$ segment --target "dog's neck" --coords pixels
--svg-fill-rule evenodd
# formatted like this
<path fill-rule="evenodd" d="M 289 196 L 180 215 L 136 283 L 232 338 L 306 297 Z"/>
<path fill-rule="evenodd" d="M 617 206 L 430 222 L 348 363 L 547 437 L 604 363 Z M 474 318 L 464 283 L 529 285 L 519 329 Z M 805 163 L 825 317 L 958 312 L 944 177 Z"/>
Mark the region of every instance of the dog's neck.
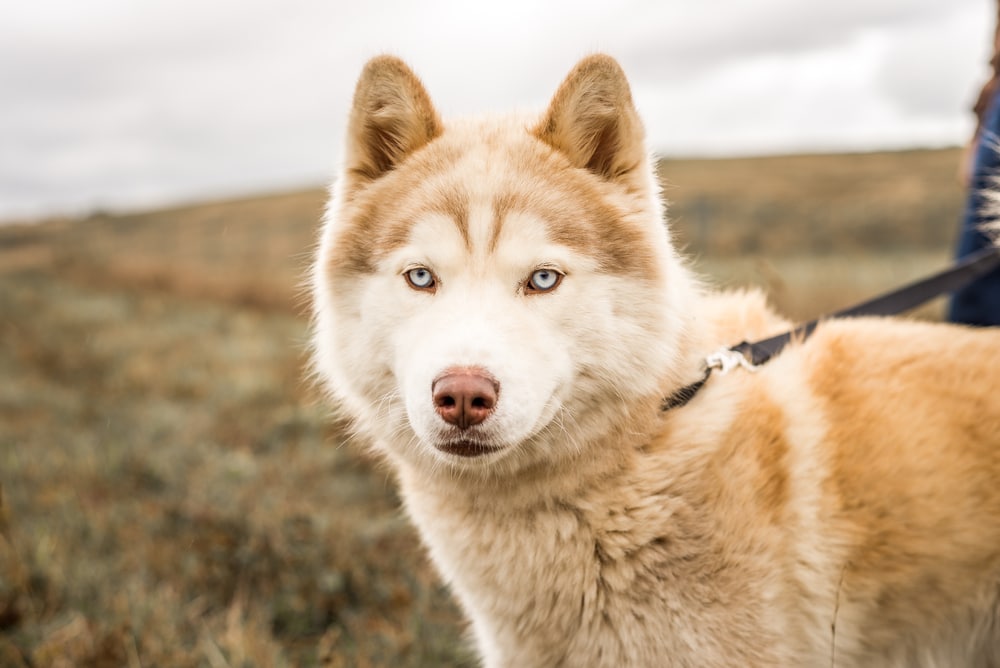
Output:
<path fill-rule="evenodd" d="M 688 436 L 672 439 L 678 417 L 661 413 L 662 396 L 699 372 L 704 347 L 715 341 L 679 339 L 673 376 L 664 379 L 659 393 L 610 403 L 600 402 L 577 418 L 592 421 L 578 433 L 598 434 L 571 457 L 537 463 L 508 474 L 457 472 L 438 467 L 416 469 L 401 464 L 399 474 L 407 509 L 418 527 L 438 568 L 472 619 L 479 647 L 517 648 L 518 655 L 487 661 L 487 665 L 574 665 L 594 656 L 618 657 L 617 665 L 638 665 L 650 660 L 628 654 L 634 648 L 665 643 L 660 639 L 645 643 L 625 640 L 616 625 L 632 625 L 632 634 L 658 634 L 628 616 L 649 604 L 641 598 L 653 591 L 677 597 L 719 597 L 719 592 L 705 590 L 714 579 L 696 569 L 719 566 L 708 509 L 711 504 L 698 472 L 705 468 L 704 454 Z M 554 429 L 551 443 L 536 443 L 540 450 L 564 448 L 574 440 Z M 675 584 L 647 581 L 653 573 L 668 573 Z M 654 458 L 646 456 L 651 448 L 659 451 Z"/>
<path fill-rule="evenodd" d="M 486 479 L 401 469 L 400 476 L 407 507 L 419 528 L 442 575 L 450 583 L 472 619 L 481 646 L 501 637 L 503 647 L 519 646 L 521 655 L 502 659 L 509 665 L 556 665 L 580 651 L 582 657 L 592 650 L 578 644 L 601 640 L 603 651 L 620 653 L 624 663 L 629 659 L 606 615 L 609 606 L 628 609 L 630 598 L 653 584 L 640 582 L 648 565 L 709 550 L 698 504 L 672 490 L 669 471 L 641 471 L 642 429 L 626 431 L 623 425 L 589 446 L 582 455 L 557 467 L 526 470 L 510 479 Z M 658 424 L 657 397 L 648 398 L 647 419 Z M 674 514 L 669 531 L 664 531 L 664 514 Z"/>

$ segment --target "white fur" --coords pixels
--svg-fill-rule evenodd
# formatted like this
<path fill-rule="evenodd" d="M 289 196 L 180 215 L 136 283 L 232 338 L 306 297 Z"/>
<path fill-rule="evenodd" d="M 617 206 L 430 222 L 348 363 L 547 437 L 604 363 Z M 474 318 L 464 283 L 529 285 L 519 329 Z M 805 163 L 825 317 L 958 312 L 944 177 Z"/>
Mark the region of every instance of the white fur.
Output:
<path fill-rule="evenodd" d="M 372 60 L 359 82 L 345 167 L 327 210 L 313 275 L 315 366 L 332 395 L 392 467 L 433 561 L 464 607 L 486 666 L 989 666 L 999 661 L 998 584 L 1000 580 L 1000 383 L 987 369 L 1000 368 L 1000 346 L 995 334 L 880 321 L 829 323 L 752 375 L 741 369 L 713 377 L 691 404 L 664 414 L 659 400 L 700 376 L 703 356 L 721 346 L 761 338 L 789 327 L 755 292 L 706 294 L 671 248 L 654 175 L 624 77 L 607 56 L 587 58 L 571 73 L 540 120 L 487 118 L 442 125 L 413 73 L 392 57 Z M 495 408 L 480 424 L 461 430 L 438 415 L 431 396 L 434 379 L 453 368 L 479 368 L 500 385 Z M 525 282 L 541 266 L 565 275 L 552 291 L 530 295 Z M 413 289 L 403 275 L 417 265 L 434 272 L 435 290 Z M 441 448 L 461 439 L 495 448 L 489 453 L 467 458 Z"/>

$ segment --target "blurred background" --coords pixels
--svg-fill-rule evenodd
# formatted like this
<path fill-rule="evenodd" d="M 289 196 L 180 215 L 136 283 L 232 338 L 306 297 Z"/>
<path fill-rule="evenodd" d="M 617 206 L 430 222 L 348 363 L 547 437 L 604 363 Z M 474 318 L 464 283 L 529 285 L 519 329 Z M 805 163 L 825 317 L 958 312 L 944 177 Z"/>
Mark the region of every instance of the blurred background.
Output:
<path fill-rule="evenodd" d="M 796 319 L 812 318 L 946 265 L 956 235 L 964 194 L 956 174 L 976 122 L 970 108 L 989 74 L 997 7 L 986 0 L 857 0 L 813 5 L 789 0 L 691 2 L 358 2 L 243 0 L 153 2 L 41 0 L 0 9 L 0 666 L 126 666 L 473 665 L 460 615 L 427 563 L 415 533 L 402 516 L 390 473 L 352 441 L 306 377 L 307 301 L 301 288 L 358 72 L 372 54 L 393 52 L 411 63 L 445 117 L 487 111 L 541 109 L 578 58 L 605 50 L 622 62 L 657 156 L 674 235 L 710 280 L 720 285 L 757 284 Z M 939 319 L 940 300 L 915 315 Z"/>

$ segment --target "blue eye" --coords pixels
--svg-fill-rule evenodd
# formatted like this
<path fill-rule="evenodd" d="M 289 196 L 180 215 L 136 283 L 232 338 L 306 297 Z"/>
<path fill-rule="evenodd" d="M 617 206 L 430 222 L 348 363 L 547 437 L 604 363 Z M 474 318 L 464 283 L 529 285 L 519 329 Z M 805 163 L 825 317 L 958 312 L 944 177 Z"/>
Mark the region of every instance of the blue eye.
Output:
<path fill-rule="evenodd" d="M 434 288 L 436 283 L 433 273 L 428 269 L 424 267 L 417 267 L 407 271 L 404 275 L 408 283 L 412 288 L 420 290 L 429 290 Z"/>
<path fill-rule="evenodd" d="M 537 293 L 550 291 L 559 285 L 563 277 L 561 273 L 552 269 L 539 269 L 532 273 L 525 287 L 525 293 Z"/>

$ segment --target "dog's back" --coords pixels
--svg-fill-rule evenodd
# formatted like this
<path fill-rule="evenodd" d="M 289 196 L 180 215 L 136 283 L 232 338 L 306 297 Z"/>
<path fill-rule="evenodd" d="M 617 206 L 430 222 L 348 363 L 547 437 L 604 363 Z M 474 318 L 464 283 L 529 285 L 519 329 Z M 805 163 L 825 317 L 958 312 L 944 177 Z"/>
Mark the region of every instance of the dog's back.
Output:
<path fill-rule="evenodd" d="M 796 344 L 753 374 L 740 369 L 713 379 L 690 405 L 667 417 L 661 456 L 676 466 L 669 452 L 679 440 L 690 444 L 684 466 L 708 476 L 691 478 L 691 494 L 715 494 L 721 535 L 742 535 L 757 545 L 743 554 L 759 556 L 756 579 L 766 583 L 775 566 L 786 570 L 780 588 L 795 628 L 813 661 L 836 658 L 836 665 L 996 665 L 1000 658 L 1000 404 L 1000 348 L 997 333 L 885 318 L 825 322 L 805 344 Z"/>

